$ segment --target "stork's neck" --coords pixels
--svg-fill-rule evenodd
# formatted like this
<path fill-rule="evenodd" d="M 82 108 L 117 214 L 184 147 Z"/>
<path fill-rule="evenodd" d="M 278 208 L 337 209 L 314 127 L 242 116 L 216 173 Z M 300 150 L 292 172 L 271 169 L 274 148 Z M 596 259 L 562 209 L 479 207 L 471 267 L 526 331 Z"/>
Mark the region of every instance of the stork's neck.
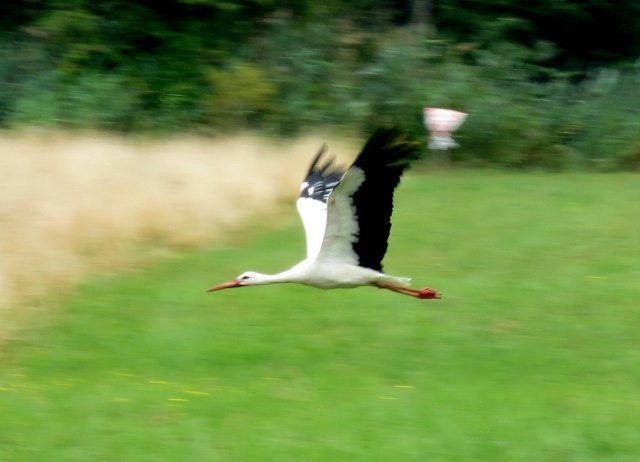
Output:
<path fill-rule="evenodd" d="M 252 285 L 261 285 L 281 283 L 299 282 L 304 270 L 304 265 L 299 264 L 285 271 L 275 274 L 270 274 L 256 273 L 256 282 Z"/>
<path fill-rule="evenodd" d="M 291 282 L 286 275 L 287 271 L 275 274 L 271 274 L 255 273 L 256 275 L 255 282 L 251 285 L 263 285 L 270 284 Z"/>
<path fill-rule="evenodd" d="M 291 268 L 282 272 L 275 274 L 264 274 L 258 273 L 262 281 L 258 284 L 271 284 L 280 283 L 301 282 L 305 275 L 308 264 L 307 259 L 302 261 Z"/>

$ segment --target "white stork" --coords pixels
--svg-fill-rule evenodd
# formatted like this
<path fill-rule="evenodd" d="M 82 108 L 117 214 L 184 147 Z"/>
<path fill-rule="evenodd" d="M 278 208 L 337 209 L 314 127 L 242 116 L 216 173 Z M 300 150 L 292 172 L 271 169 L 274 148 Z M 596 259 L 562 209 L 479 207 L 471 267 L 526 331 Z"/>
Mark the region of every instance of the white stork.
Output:
<path fill-rule="evenodd" d="M 441 298 L 437 292 L 429 288 L 419 289 L 409 288 L 410 278 L 390 276 L 382 272 L 382 260 L 387 250 L 393 204 L 393 194 L 403 172 L 418 155 L 417 144 L 407 141 L 397 129 L 378 129 L 369 139 L 351 167 L 345 171 L 333 166 L 333 158 L 322 162 L 327 146 L 323 145 L 315 157 L 302 184 L 297 206 L 306 233 L 307 247 L 307 258 L 282 273 L 270 275 L 253 272 L 246 272 L 226 283 L 209 288 L 209 292 L 230 288 L 279 283 L 297 283 L 324 289 L 333 288 L 349 288 L 367 285 L 378 287 L 422 299 Z"/>

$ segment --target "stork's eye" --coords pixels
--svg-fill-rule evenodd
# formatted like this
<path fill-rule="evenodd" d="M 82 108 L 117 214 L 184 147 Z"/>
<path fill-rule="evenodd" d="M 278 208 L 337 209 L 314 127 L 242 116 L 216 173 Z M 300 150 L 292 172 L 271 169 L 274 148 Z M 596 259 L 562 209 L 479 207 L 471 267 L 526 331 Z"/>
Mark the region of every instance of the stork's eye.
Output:
<path fill-rule="evenodd" d="M 245 275 L 242 276 L 238 279 L 242 280 L 246 280 L 249 279 L 249 276 Z"/>

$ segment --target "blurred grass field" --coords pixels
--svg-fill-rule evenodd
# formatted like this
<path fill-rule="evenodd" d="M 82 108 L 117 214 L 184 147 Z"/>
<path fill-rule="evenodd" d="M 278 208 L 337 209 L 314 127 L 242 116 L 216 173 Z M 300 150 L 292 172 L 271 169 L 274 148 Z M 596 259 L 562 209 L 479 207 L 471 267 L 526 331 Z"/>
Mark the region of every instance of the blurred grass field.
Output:
<path fill-rule="evenodd" d="M 289 284 L 205 294 L 204 289 L 249 269 L 267 272 L 285 269 L 304 254 L 303 236 L 293 208 L 279 229 L 229 240 L 224 247 L 181 255 L 150 268 L 102 278 L 81 285 L 52 316 L 39 320 L 29 333 L 12 342 L 0 376 L 0 461 L 26 461 L 296 461 L 581 461 L 636 462 L 640 453 L 640 264 L 640 191 L 637 175 L 506 173 L 476 171 L 409 175 L 398 189 L 391 243 L 385 267 L 390 274 L 413 276 L 415 287 L 431 286 L 445 294 L 442 301 L 423 301 L 375 289 L 323 291 Z"/>

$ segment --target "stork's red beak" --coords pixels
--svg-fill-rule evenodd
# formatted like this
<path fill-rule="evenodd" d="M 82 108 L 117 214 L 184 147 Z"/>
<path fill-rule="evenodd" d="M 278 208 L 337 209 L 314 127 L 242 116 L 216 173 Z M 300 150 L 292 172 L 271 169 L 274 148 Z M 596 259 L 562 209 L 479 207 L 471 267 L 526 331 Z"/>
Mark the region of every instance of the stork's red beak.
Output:
<path fill-rule="evenodd" d="M 241 287 L 240 281 L 236 279 L 235 279 L 228 282 L 212 287 L 207 290 L 207 292 L 212 292 L 224 289 L 230 288 Z"/>

